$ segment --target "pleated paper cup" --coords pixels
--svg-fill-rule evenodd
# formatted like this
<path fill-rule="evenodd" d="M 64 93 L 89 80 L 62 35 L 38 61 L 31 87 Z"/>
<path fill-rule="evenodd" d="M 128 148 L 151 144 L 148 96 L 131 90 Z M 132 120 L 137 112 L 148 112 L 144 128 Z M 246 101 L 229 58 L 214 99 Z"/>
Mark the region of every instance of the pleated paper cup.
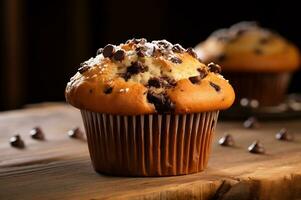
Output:
<path fill-rule="evenodd" d="M 278 105 L 284 101 L 289 83 L 291 78 L 291 73 L 258 73 L 236 72 L 227 72 L 222 75 L 229 80 L 235 91 L 236 95 L 236 103 L 239 103 L 240 99 L 243 98 L 254 99 L 258 100 L 260 106 L 274 106 Z"/>
<path fill-rule="evenodd" d="M 95 170 L 101 173 L 113 175 L 130 176 L 164 176 L 181 175 L 199 172 L 205 169 L 207 165 L 214 133 L 218 116 L 218 111 L 191 114 L 186 114 L 174 115 L 176 114 L 125 116 L 104 114 L 83 110 L 81 111 L 87 136 L 88 145 L 91 159 Z"/>

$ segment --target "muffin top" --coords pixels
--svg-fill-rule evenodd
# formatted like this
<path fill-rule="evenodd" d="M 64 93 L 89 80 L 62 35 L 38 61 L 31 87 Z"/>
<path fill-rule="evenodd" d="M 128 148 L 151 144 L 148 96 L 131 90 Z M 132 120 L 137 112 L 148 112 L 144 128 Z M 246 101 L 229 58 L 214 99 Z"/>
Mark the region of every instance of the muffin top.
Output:
<path fill-rule="evenodd" d="M 268 72 L 287 72 L 296 70 L 299 66 L 300 58 L 298 49 L 294 45 L 278 34 L 267 29 L 260 27 L 256 22 L 241 22 L 234 25 L 227 29 L 221 29 L 214 32 L 207 38 L 208 39 L 195 47 L 196 52 L 205 63 L 211 62 L 215 62 L 223 66 L 223 71 Z"/>
<path fill-rule="evenodd" d="M 158 113 L 191 113 L 202 112 L 225 109 L 231 106 L 234 100 L 235 96 L 234 92 L 230 84 L 219 74 L 221 70 L 220 66 L 212 63 L 207 66 L 200 62 L 192 48 L 184 49 L 181 45 L 177 44 L 173 45 L 167 41 L 163 40 L 148 42 L 144 39 L 133 39 L 117 46 L 109 44 L 98 50 L 95 58 L 92 58 L 82 63 L 78 71 L 71 79 L 66 88 L 65 94 L 67 102 L 78 108 L 101 113 L 124 115 L 136 115 Z"/>

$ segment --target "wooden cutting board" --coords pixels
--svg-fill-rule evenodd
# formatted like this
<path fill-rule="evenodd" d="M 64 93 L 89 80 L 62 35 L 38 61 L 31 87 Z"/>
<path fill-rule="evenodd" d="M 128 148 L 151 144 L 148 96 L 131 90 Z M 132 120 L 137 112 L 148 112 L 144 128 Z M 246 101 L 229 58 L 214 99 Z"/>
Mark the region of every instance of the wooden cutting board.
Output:
<path fill-rule="evenodd" d="M 208 169 L 201 173 L 175 177 L 149 178 L 119 177 L 113 177 L 101 175 L 94 172 L 91 165 L 86 141 L 69 138 L 66 133 L 69 129 L 79 126 L 83 128 L 79 111 L 64 104 L 42 104 L 21 110 L 0 113 L 0 200 L 15 199 L 131 199 L 221 199 L 225 200 L 234 199 L 301 199 L 301 119 L 292 121 L 262 122 L 258 129 L 244 129 L 241 122 L 219 122 Z M 275 132 L 284 127 L 295 134 L 295 142 L 283 142 L 275 140 Z M 250 154 L 246 149 L 255 139 L 259 139 L 264 145 L 267 151 L 265 155 Z M 236 142 L 236 147 L 222 147 L 217 144 L 217 139 L 226 132 L 231 133 Z M 9 138 L 18 132 L 25 141 L 26 148 L 21 150 L 10 147 Z M 47 141 L 37 141 L 30 138 L 29 131 L 33 126 L 39 126 L 44 130 Z"/>

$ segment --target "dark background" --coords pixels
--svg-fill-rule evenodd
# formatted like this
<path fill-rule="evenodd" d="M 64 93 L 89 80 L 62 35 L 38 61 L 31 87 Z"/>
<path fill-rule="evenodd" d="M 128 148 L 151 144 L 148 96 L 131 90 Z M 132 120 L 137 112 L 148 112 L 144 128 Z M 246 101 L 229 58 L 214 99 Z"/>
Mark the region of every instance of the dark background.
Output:
<path fill-rule="evenodd" d="M 1 0 L 0 5 L 0 84 L 0 110 L 17 108 L 29 103 L 48 101 L 64 101 L 64 92 L 65 86 L 70 77 L 75 73 L 80 63 L 95 55 L 97 49 L 108 43 L 121 43 L 130 38 L 144 37 L 149 40 L 158 39 L 166 39 L 173 43 L 180 43 L 185 47 L 194 46 L 205 38 L 216 29 L 229 26 L 234 23 L 244 20 L 258 21 L 262 25 L 275 30 L 301 47 L 300 11 L 297 4 L 292 1 L 271 2 L 257 1 L 238 1 L 234 2 L 226 1 L 174 1 L 160 0 L 106 1 L 86 0 L 63 1 L 45 0 L 41 1 L 27 0 Z M 301 74 L 297 71 L 290 87 L 290 92 L 301 92 Z"/>

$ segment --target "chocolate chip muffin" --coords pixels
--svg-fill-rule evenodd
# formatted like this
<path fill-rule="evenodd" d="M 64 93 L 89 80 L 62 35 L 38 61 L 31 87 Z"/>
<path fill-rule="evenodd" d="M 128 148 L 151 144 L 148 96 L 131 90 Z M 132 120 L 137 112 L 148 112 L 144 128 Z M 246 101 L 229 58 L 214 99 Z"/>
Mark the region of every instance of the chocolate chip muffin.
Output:
<path fill-rule="evenodd" d="M 260 27 L 256 22 L 242 22 L 229 27 L 231 28 L 218 30 L 211 34 L 208 39 L 195 47 L 196 52 L 205 63 L 215 62 L 223 66 L 223 75 L 228 78 L 235 89 L 238 102 L 241 98 L 245 98 L 258 100 L 261 106 L 273 106 L 282 102 L 286 93 L 290 78 L 292 72 L 298 69 L 300 62 L 299 52 L 296 46 L 291 43 L 278 34 L 270 30 Z"/>
<path fill-rule="evenodd" d="M 211 143 L 217 120 L 219 111 L 230 107 L 234 100 L 234 92 L 230 84 L 219 74 L 220 67 L 214 64 L 206 65 L 200 62 L 192 48 L 185 49 L 179 44 L 173 45 L 165 40 L 148 42 L 144 39 L 131 39 L 124 44 L 116 45 L 107 45 L 97 51 L 97 56 L 83 63 L 67 85 L 65 95 L 68 103 L 80 109 L 85 126 L 90 154 L 94 168 L 98 172 L 115 175 L 138 176 L 162 176 L 186 174 L 202 171 L 207 164 Z"/>

